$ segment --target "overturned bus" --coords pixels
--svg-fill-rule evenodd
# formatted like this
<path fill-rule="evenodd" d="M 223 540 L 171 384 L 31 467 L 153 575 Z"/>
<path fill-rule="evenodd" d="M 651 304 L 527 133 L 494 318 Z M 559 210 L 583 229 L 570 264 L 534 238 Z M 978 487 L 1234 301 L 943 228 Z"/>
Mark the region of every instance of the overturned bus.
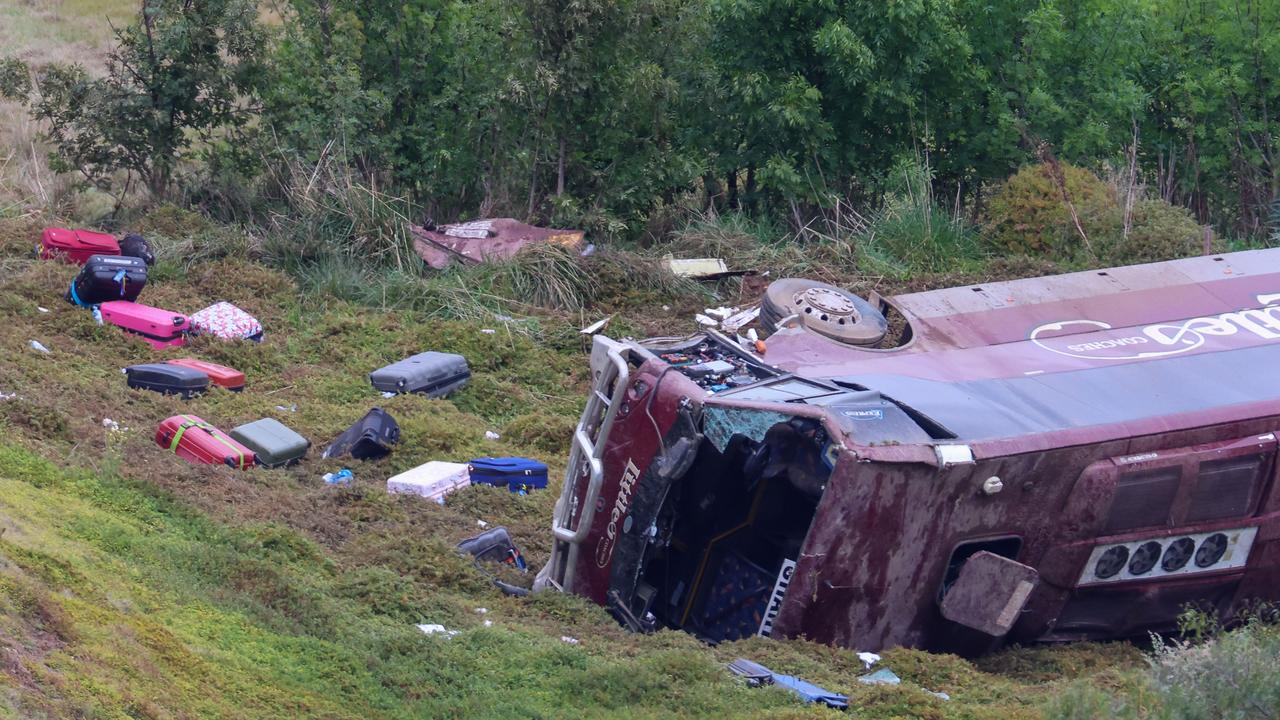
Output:
<path fill-rule="evenodd" d="M 1169 630 L 1190 604 L 1227 618 L 1254 601 L 1280 600 L 1280 495 L 1275 458 L 1280 417 L 1280 248 L 863 300 L 839 289 L 803 280 L 777 280 L 764 297 L 762 322 L 774 331 L 760 355 L 725 334 L 709 332 L 682 340 L 623 341 L 597 337 L 591 354 L 593 388 L 577 430 L 553 526 L 555 547 L 535 586 L 588 596 L 633 629 L 680 628 L 713 643 L 755 635 L 794 636 L 861 649 L 907 646 L 974 654 L 1004 643 L 1116 638 Z"/>

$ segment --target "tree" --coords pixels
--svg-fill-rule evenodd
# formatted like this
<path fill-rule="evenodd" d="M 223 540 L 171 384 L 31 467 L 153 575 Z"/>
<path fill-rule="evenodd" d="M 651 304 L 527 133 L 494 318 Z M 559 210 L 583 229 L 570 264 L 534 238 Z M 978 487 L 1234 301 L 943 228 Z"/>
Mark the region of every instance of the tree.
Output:
<path fill-rule="evenodd" d="M 247 0 L 143 0 L 135 23 L 115 30 L 117 45 L 109 55 L 105 77 L 93 77 L 81 66 L 52 65 L 38 70 L 35 96 L 30 99 L 33 117 L 48 123 L 47 137 L 56 147 L 55 168 L 80 171 L 88 181 L 105 188 L 111 186 L 118 171 L 126 174 L 125 187 L 138 179 L 155 195 L 163 196 L 171 190 L 175 172 L 182 163 L 217 146 L 234 149 L 242 146 L 237 137 L 254 115 L 253 99 L 266 37 L 257 22 L 257 3 Z"/>

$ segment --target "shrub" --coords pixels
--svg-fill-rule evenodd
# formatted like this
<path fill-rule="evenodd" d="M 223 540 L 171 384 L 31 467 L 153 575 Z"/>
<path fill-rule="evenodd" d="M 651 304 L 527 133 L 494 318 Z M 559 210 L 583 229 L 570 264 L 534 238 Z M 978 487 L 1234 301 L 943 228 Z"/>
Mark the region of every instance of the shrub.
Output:
<path fill-rule="evenodd" d="M 988 240 L 998 253 L 1046 255 L 1057 258 L 1068 258 L 1078 253 L 1081 242 L 1059 188 L 1046 165 L 1032 165 L 1023 168 L 1007 180 L 990 200 L 984 224 Z M 1123 222 L 1121 209 L 1105 183 L 1087 170 L 1066 164 L 1061 164 L 1066 187 L 1087 236 L 1103 235 Z"/>
<path fill-rule="evenodd" d="M 1107 260 L 1116 264 L 1151 262 L 1194 255 L 1202 251 L 1203 229 L 1185 208 L 1170 204 L 1160 199 L 1143 199 L 1134 204 L 1129 233 L 1125 237 L 1122 228 L 1111 228 L 1103 242 L 1103 255 Z"/>

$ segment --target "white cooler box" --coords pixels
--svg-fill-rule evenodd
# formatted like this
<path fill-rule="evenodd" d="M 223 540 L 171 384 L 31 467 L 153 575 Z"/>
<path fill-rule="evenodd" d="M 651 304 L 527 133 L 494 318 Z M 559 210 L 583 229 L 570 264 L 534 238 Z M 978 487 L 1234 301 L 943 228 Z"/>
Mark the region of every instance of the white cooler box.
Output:
<path fill-rule="evenodd" d="M 431 461 L 387 479 L 387 491 L 391 493 L 414 494 L 429 498 L 443 505 L 445 494 L 470 484 L 468 464 L 437 461 Z"/>

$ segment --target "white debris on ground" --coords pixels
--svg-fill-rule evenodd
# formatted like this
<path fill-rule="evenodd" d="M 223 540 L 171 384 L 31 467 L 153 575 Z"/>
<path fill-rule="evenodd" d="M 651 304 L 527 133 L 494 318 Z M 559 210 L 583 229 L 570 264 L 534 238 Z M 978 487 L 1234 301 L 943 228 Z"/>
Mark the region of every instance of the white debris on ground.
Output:
<path fill-rule="evenodd" d="M 449 630 L 440 624 L 419 624 L 415 626 L 422 632 L 427 635 L 442 635 L 447 638 L 451 638 L 460 633 L 456 630 Z"/>
<path fill-rule="evenodd" d="M 859 652 L 857 655 L 858 659 L 863 662 L 866 668 L 870 669 L 872 665 L 880 661 L 881 657 L 878 654 L 870 652 Z"/>
<path fill-rule="evenodd" d="M 37 306 L 37 310 L 42 313 L 48 313 L 51 311 L 50 310 L 46 308 L 41 306 Z"/>
<path fill-rule="evenodd" d="M 491 335 L 496 333 L 496 330 L 488 328 L 485 328 L 480 330 L 481 333 Z"/>
<path fill-rule="evenodd" d="M 477 519 L 477 525 L 481 528 L 487 528 L 489 524 L 486 521 Z"/>
<path fill-rule="evenodd" d="M 719 322 L 703 314 L 699 313 L 695 315 L 695 319 L 698 324 L 710 328 L 718 327 Z"/>
<path fill-rule="evenodd" d="M 500 435 L 496 432 L 492 431 L 485 431 L 485 439 L 493 441 L 500 439 Z"/>
<path fill-rule="evenodd" d="M 102 423 L 103 427 L 108 429 L 112 431 L 120 431 L 121 429 L 120 425 L 115 421 L 109 418 L 103 418 Z"/>
<path fill-rule="evenodd" d="M 29 346 L 33 349 L 40 352 L 48 355 L 51 351 L 45 346 L 37 340 L 33 339 L 29 341 Z"/>
<path fill-rule="evenodd" d="M 563 636 L 559 639 L 564 642 L 568 644 L 575 645 L 579 645 L 580 641 L 576 638 L 568 636 Z"/>

